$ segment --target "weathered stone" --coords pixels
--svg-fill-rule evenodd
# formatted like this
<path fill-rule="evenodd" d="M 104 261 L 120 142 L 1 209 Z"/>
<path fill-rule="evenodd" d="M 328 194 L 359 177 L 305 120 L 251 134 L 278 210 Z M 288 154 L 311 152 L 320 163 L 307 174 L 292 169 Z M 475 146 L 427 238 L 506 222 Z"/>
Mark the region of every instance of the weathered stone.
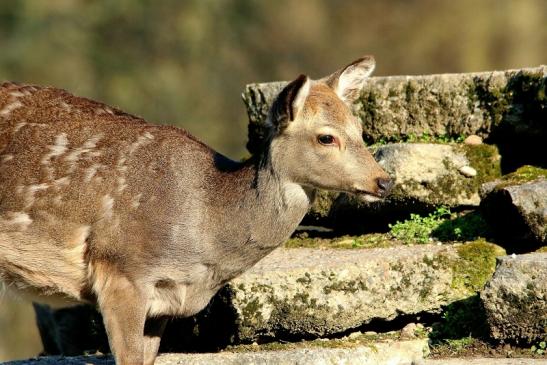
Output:
<path fill-rule="evenodd" d="M 278 249 L 261 261 L 253 268 L 233 281 L 216 296 L 206 310 L 192 318 L 170 322 L 162 341 L 162 351 L 214 351 L 234 343 L 247 343 L 257 340 L 291 340 L 336 334 L 364 325 L 375 319 L 391 320 L 400 315 L 440 311 L 441 306 L 466 298 L 481 289 L 494 271 L 495 257 L 505 254 L 500 247 L 484 242 L 475 242 L 462 245 L 442 245 L 397 246 L 388 248 L 366 249 Z M 82 320 L 62 322 L 65 327 L 81 326 Z M 80 343 L 80 350 L 93 350 L 93 344 Z M 58 321 L 69 314 L 65 312 L 54 316 Z M 70 328 L 63 328 L 64 333 L 71 333 Z M 60 341 L 73 341 L 65 337 Z M 62 343 L 58 348 L 67 348 Z M 103 333 L 101 329 L 94 333 Z"/>
<path fill-rule="evenodd" d="M 437 206 L 478 206 L 480 202 L 479 189 L 483 183 L 498 178 L 501 174 L 499 154 L 495 146 L 485 145 L 461 145 L 402 143 L 377 147 L 375 157 L 379 163 L 395 180 L 394 188 L 388 198 L 380 202 L 368 203 L 346 194 L 341 194 L 333 205 L 330 216 L 334 227 L 341 231 L 362 232 L 380 227 L 387 227 L 387 224 L 404 217 L 410 212 L 417 213 L 425 212 Z"/>
<path fill-rule="evenodd" d="M 500 257 L 495 273 L 481 293 L 481 297 L 486 311 L 492 338 L 512 342 L 527 344 L 547 340 L 547 253 L 532 253 L 521 255 Z"/>
<path fill-rule="evenodd" d="M 173 365 L 177 364 L 194 365 L 245 365 L 250 364 L 261 365 L 274 364 L 278 365 L 313 364 L 350 364 L 360 365 L 364 364 L 407 365 L 416 364 L 423 361 L 424 355 L 428 353 L 427 339 L 406 341 L 380 342 L 346 348 L 306 347 L 305 343 L 300 344 L 298 348 L 285 350 L 271 351 L 241 352 L 228 352 L 193 354 L 161 354 L 156 361 L 156 365 Z M 80 357 L 42 357 L 35 359 L 9 362 L 5 365 L 84 365 L 94 364 L 101 365 L 115 365 L 112 357 L 82 356 Z"/>
<path fill-rule="evenodd" d="M 293 338 L 334 334 L 358 327 L 375 319 L 391 320 L 402 314 L 413 314 L 430 311 L 435 312 L 443 305 L 465 298 L 482 287 L 493 271 L 496 256 L 505 252 L 497 246 L 485 243 L 474 243 L 461 246 L 422 246 L 359 250 L 282 249 L 277 250 L 244 275 L 230 283 L 234 289 L 231 304 L 236 310 L 238 339 L 244 341 L 251 341 L 261 338 Z"/>
<path fill-rule="evenodd" d="M 463 135 L 475 134 L 499 146 L 506 165 L 513 166 L 526 163 L 543 165 L 547 163 L 541 154 L 543 141 L 547 140 L 547 128 L 544 122 L 547 118 L 547 66 L 526 69 L 475 73 L 414 76 L 373 77 L 364 85 L 359 99 L 353 107 L 363 124 L 365 140 L 370 143 L 385 141 L 407 141 L 419 136 L 457 138 Z M 274 98 L 286 82 L 248 84 L 243 94 L 250 122 L 248 149 L 254 153 L 264 133 L 264 120 Z"/>
<path fill-rule="evenodd" d="M 543 175 L 532 181 L 514 179 L 525 170 L 521 170 L 512 176 L 484 186 L 481 190 L 484 198 L 480 206 L 486 218 L 505 241 L 520 240 L 547 243 L 547 180 Z M 526 171 L 532 170 L 528 167 Z M 543 170 L 544 175 L 547 170 Z"/>

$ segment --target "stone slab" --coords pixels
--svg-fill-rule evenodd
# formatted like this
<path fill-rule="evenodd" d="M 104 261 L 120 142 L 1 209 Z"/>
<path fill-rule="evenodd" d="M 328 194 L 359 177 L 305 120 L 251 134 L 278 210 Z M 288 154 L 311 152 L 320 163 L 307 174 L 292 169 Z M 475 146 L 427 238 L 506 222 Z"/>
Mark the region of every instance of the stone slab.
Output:
<path fill-rule="evenodd" d="M 505 256 L 500 258 L 495 272 L 492 278 L 487 284 L 481 295 L 490 328 L 490 333 L 493 338 L 513 343 L 528 344 L 547 340 L 547 253 L 529 253 L 531 254 Z"/>
<path fill-rule="evenodd" d="M 419 363 L 427 352 L 427 340 L 402 341 L 378 343 L 350 348 L 304 348 L 288 350 L 247 352 L 238 353 L 228 352 L 193 354 L 161 354 L 156 361 L 156 365 L 246 365 L 250 364 L 257 365 L 307 365 L 311 364 L 322 365 L 333 364 L 360 365 L 364 364 L 391 365 L 409 365 Z M 114 365 L 112 358 L 108 357 L 80 356 L 82 357 L 45 357 L 21 361 L 16 361 L 4 363 L 6 365 L 86 365 L 90 364 L 97 365 Z"/>

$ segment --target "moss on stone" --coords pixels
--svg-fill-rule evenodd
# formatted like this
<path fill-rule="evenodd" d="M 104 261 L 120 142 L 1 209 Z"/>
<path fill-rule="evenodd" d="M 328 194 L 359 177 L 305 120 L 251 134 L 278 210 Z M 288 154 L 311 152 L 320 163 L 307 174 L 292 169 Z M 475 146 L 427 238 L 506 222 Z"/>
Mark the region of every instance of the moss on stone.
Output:
<path fill-rule="evenodd" d="M 289 350 L 307 348 L 352 348 L 360 346 L 368 346 L 373 347 L 375 343 L 382 342 L 387 342 L 401 339 L 400 332 L 393 332 L 381 334 L 362 334 L 358 332 L 353 335 L 335 339 L 317 339 L 308 341 L 290 342 L 274 342 L 259 344 L 248 344 L 229 346 L 224 350 L 226 351 L 239 353 L 244 352 L 273 351 Z"/>
<path fill-rule="evenodd" d="M 262 305 L 258 299 L 259 298 L 254 298 L 254 299 L 250 301 L 242 308 L 242 312 L 244 320 L 243 326 L 247 326 L 251 324 L 252 323 L 245 323 L 245 321 L 250 321 L 257 318 L 262 318 L 261 309 L 262 309 Z"/>
<path fill-rule="evenodd" d="M 544 246 L 542 247 L 537 250 L 536 251 L 536 252 L 541 253 L 547 253 L 547 246 Z"/>
<path fill-rule="evenodd" d="M 540 168 L 534 166 L 526 165 L 521 167 L 512 173 L 502 176 L 500 184 L 496 185 L 496 189 L 500 189 L 509 186 L 516 185 L 532 181 L 538 179 L 543 178 L 547 178 L 547 169 Z"/>
<path fill-rule="evenodd" d="M 480 145 L 453 145 L 455 150 L 463 153 L 469 161 L 469 165 L 477 171 L 477 175 L 473 177 L 465 177 L 458 173 L 452 173 L 441 176 L 434 184 L 430 184 L 426 187 L 432 192 L 433 203 L 441 204 L 440 203 L 454 200 L 455 194 L 463 194 L 468 199 L 477 194 L 481 185 L 486 182 L 494 180 L 501 177 L 500 156 L 496 147 L 491 145 L 482 144 Z M 445 160 L 443 163 L 448 171 L 458 171 L 451 161 Z"/>
<path fill-rule="evenodd" d="M 501 256 L 506 254 L 504 249 L 494 244 L 482 240 L 478 240 L 473 242 L 467 243 L 462 245 L 457 248 L 458 258 L 452 261 L 453 274 L 452 287 L 470 292 L 476 292 L 482 289 L 486 283 L 491 277 L 495 270 L 497 256 Z"/>
<path fill-rule="evenodd" d="M 508 95 L 505 84 L 497 85 L 491 82 L 491 79 L 488 79 L 477 77 L 476 76 L 471 84 L 469 95 L 469 99 L 472 103 L 476 101 L 478 102 L 480 107 L 488 114 L 493 125 L 499 124 L 502 120 L 510 105 L 510 95 Z"/>
<path fill-rule="evenodd" d="M 324 287 L 322 291 L 326 294 L 329 294 L 334 291 L 340 291 L 348 293 L 354 293 L 358 291 L 363 291 L 368 289 L 366 283 L 361 280 L 352 280 L 350 281 L 338 281 Z"/>
<path fill-rule="evenodd" d="M 476 186 L 480 186 L 482 183 L 494 180 L 501 176 L 501 168 L 500 161 L 501 157 L 497 147 L 493 145 L 484 144 L 476 145 L 468 145 L 464 144 L 459 148 L 462 148 L 470 164 L 478 173 L 476 177 L 472 179 Z"/>
<path fill-rule="evenodd" d="M 285 247 L 290 248 L 332 248 L 347 249 L 380 248 L 396 246 L 402 244 L 399 242 L 391 239 L 390 235 L 378 233 L 370 234 L 356 236 L 346 235 L 334 238 L 309 237 L 305 234 L 301 234 L 288 240 L 285 244 Z"/>

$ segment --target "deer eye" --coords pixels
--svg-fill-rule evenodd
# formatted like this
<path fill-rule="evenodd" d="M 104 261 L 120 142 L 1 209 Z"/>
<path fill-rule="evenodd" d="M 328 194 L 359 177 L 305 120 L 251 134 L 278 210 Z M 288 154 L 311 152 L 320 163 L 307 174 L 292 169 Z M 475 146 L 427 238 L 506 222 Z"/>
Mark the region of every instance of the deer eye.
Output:
<path fill-rule="evenodd" d="M 320 144 L 325 145 L 333 145 L 335 142 L 335 137 L 331 135 L 319 135 L 317 139 Z"/>

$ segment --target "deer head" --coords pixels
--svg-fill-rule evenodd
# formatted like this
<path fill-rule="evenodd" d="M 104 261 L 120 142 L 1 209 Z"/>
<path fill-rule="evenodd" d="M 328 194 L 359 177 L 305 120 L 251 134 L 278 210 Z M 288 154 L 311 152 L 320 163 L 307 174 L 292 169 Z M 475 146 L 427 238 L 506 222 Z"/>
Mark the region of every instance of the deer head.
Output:
<path fill-rule="evenodd" d="M 379 166 L 365 146 L 362 136 L 363 132 L 361 124 L 357 117 L 352 114 L 350 107 L 357 97 L 366 79 L 373 71 L 375 64 L 373 57 L 365 56 L 355 61 L 331 75 L 315 82 L 303 74 L 285 87 L 274 102 L 268 117 L 268 123 L 271 130 L 270 156 L 273 166 L 291 181 L 303 186 L 354 193 L 369 201 L 373 201 L 386 196 L 392 185 L 392 180 L 384 170 Z"/>

